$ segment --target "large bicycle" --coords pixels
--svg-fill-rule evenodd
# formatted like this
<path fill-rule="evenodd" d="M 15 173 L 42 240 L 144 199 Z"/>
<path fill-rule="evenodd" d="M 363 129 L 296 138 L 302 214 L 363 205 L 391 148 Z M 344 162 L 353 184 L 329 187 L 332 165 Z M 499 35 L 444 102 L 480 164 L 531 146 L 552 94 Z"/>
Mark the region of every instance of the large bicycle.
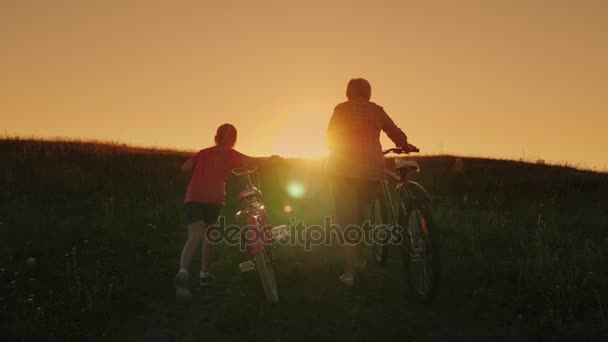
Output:
<path fill-rule="evenodd" d="M 382 265 L 386 263 L 389 251 L 389 246 L 396 246 L 400 249 L 404 273 L 410 297 L 424 303 L 430 303 L 434 298 L 440 283 L 440 243 L 439 228 L 434 221 L 431 210 L 431 200 L 427 191 L 419 184 L 413 181 L 408 181 L 406 176 L 413 171 L 420 172 L 420 167 L 416 161 L 396 158 L 394 170 L 385 169 L 385 178 L 382 184 L 382 190 L 378 192 L 371 206 L 371 223 L 374 228 L 373 255 L 377 264 Z M 382 153 L 408 154 L 419 150 L 408 150 L 401 148 L 391 148 Z M 397 197 L 395 202 L 391 193 L 392 183 Z"/>
<path fill-rule="evenodd" d="M 240 263 L 239 268 L 241 272 L 246 272 L 256 270 L 259 275 L 262 287 L 269 303 L 274 304 L 278 302 L 279 295 L 273 265 L 273 248 L 276 242 L 285 238 L 288 234 L 288 230 L 286 226 L 271 226 L 262 199 L 262 193 L 258 187 L 254 186 L 250 176 L 257 173 L 257 168 L 250 170 L 240 170 L 236 169 L 231 172 L 236 176 L 247 178 L 245 189 L 241 191 L 238 198 L 241 208 L 235 215 L 236 222 L 244 226 L 241 239 L 245 244 L 247 253 L 250 260 Z"/>

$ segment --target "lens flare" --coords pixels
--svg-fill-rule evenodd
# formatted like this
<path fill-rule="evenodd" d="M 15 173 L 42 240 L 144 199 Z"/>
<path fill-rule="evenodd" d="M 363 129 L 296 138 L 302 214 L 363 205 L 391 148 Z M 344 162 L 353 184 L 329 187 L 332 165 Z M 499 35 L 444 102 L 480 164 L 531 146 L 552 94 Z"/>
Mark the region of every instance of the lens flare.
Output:
<path fill-rule="evenodd" d="M 291 213 L 292 211 L 292 207 L 289 205 L 285 205 L 284 207 L 284 211 L 287 213 Z"/>
<path fill-rule="evenodd" d="M 306 191 L 305 187 L 301 183 L 295 182 L 291 182 L 287 184 L 287 192 L 290 197 L 295 198 L 302 198 L 304 195 Z"/>

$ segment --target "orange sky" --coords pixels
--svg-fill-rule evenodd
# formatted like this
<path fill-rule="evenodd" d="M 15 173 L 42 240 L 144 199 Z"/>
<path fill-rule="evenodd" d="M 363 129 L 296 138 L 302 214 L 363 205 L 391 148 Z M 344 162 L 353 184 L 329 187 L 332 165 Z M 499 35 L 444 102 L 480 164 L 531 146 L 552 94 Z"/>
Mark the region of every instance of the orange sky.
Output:
<path fill-rule="evenodd" d="M 0 11 L 0 129 L 9 134 L 99 138 L 137 144 L 196 149 L 211 144 L 215 127 L 229 121 L 239 128 L 239 150 L 252 155 L 276 154 L 302 156 L 325 154 L 324 130 L 334 105 L 344 100 L 345 85 L 351 77 L 363 76 L 372 82 L 374 102 L 380 103 L 423 152 L 566 161 L 584 167 L 608 168 L 608 22 L 608 1 L 262 1 L 23 1 L 2 1 Z"/>

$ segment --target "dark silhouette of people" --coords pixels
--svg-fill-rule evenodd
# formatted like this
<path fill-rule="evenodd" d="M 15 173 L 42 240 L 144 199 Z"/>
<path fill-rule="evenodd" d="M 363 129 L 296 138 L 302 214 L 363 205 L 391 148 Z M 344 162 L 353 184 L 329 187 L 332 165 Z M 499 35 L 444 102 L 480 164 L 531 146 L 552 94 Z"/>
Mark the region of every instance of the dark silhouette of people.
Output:
<path fill-rule="evenodd" d="M 380 132 L 384 131 L 397 147 L 408 149 L 416 149 L 413 145 L 408 144 L 407 136 L 393 121 L 382 107 L 370 101 L 371 95 L 371 85 L 367 80 L 360 78 L 350 79 L 345 93 L 348 101 L 338 104 L 335 108 L 327 129 L 327 141 L 330 154 L 327 165 L 333 196 L 335 214 L 334 219 L 343 231 L 350 226 L 362 226 L 368 209 L 384 175 L 384 158 L 380 141 Z M 355 244 L 346 242 L 344 247 L 344 273 L 339 280 L 347 286 L 353 286 L 356 272 L 364 269 L 366 265 L 363 252 L 363 246 L 362 242 Z"/>

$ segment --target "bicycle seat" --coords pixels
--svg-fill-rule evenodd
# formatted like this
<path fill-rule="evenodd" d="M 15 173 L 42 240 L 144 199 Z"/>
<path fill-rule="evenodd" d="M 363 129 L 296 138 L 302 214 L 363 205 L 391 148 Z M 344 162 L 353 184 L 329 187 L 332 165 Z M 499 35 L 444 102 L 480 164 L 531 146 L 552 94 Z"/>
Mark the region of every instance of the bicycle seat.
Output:
<path fill-rule="evenodd" d="M 418 162 L 413 160 L 396 159 L 395 168 L 395 170 L 399 170 L 404 169 L 408 171 L 419 171 L 420 169 Z"/>

